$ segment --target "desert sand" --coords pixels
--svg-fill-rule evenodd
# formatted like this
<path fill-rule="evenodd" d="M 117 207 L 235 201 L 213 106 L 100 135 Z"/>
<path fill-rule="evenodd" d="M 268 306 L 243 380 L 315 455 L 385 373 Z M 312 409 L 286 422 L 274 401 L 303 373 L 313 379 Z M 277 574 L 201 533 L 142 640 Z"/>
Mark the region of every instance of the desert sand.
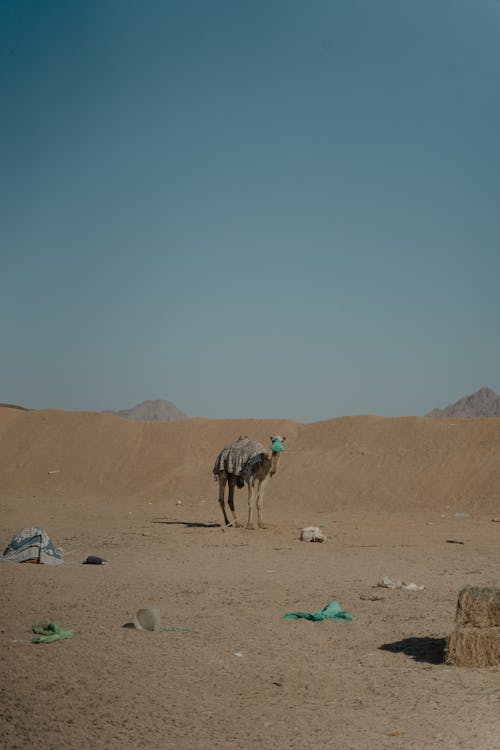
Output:
<path fill-rule="evenodd" d="M 305 425 L 285 420 L 185 420 L 165 424 L 128 421 L 106 414 L 0 409 L 0 546 L 3 550 L 15 532 L 26 526 L 43 526 L 63 553 L 64 566 L 1 563 L 0 748 L 127 749 L 294 748 L 495 750 L 500 747 L 500 668 L 456 668 L 443 662 L 444 639 L 453 628 L 457 595 L 465 584 L 499 585 L 500 517 L 500 419 L 460 419 L 349 417 Z M 278 473 L 268 484 L 264 512 L 268 530 L 224 529 L 211 468 L 218 451 L 242 433 L 268 444 L 270 435 L 279 433 L 288 437 Z M 76 629 L 74 638 L 50 644 L 31 644 L 31 624 L 43 620 Z M 335 599 L 354 621 L 283 620 L 284 612 L 314 612 Z M 143 632 L 123 627 L 139 608 L 158 605 L 166 631 Z M 323 544 L 299 542 L 301 527 L 316 525 L 329 537 Z M 376 586 L 384 576 L 418 584 L 423 590 L 388 589 Z M 105 566 L 81 565 L 86 555 L 98 555 L 110 561 Z M 236 496 L 239 516 L 245 518 L 246 489 Z"/>

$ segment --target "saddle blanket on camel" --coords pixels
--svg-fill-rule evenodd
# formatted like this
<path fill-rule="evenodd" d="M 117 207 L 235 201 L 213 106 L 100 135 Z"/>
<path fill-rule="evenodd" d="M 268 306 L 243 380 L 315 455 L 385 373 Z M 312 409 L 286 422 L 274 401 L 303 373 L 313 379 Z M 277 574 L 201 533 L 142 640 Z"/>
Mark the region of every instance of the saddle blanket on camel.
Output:
<path fill-rule="evenodd" d="M 239 438 L 232 443 L 224 448 L 217 457 L 212 473 L 216 476 L 222 471 L 247 479 L 252 466 L 259 458 L 263 454 L 270 457 L 269 451 L 260 443 L 246 438 Z"/>

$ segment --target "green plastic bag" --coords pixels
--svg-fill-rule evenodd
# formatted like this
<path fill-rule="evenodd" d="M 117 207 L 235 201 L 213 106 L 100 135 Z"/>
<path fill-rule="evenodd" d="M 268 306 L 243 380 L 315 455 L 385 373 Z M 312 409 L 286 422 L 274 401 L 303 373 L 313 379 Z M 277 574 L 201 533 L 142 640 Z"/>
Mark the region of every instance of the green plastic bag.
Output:
<path fill-rule="evenodd" d="M 32 626 L 32 631 L 37 634 L 31 640 L 32 643 L 50 643 L 59 640 L 70 638 L 74 636 L 75 630 L 68 628 L 63 628 L 55 623 L 38 623 Z"/>
<path fill-rule="evenodd" d="M 332 601 L 332 602 L 324 607 L 324 608 L 313 613 L 295 612 L 287 613 L 283 615 L 283 619 L 296 619 L 303 618 L 312 621 L 319 621 L 331 619 L 340 619 L 350 621 L 354 620 L 354 617 L 343 610 L 342 609 L 337 601 Z"/>

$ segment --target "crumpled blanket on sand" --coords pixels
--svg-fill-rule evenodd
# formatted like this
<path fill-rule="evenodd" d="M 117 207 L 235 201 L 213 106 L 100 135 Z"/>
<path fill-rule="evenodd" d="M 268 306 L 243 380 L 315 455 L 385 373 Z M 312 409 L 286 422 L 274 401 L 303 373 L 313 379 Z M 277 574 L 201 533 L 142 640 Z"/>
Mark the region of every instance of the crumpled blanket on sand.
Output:
<path fill-rule="evenodd" d="M 38 527 L 26 527 L 17 532 L 0 558 L 0 562 L 34 562 L 52 565 L 60 565 L 64 562 L 59 552 L 51 541 L 45 529 Z"/>
<path fill-rule="evenodd" d="M 213 470 L 214 475 L 218 475 L 222 470 L 240 477 L 245 474 L 245 469 L 250 462 L 257 456 L 263 453 L 269 455 L 268 451 L 261 443 L 245 438 L 239 438 L 223 449 L 217 457 Z"/>

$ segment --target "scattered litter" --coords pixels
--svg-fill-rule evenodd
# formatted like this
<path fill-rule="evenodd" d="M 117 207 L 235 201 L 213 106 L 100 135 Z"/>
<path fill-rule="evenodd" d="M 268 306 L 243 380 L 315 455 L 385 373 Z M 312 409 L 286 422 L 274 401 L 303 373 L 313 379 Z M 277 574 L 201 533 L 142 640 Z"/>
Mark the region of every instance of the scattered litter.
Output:
<path fill-rule="evenodd" d="M 269 569 L 265 571 L 267 572 L 265 573 L 271 574 L 279 572 L 276 570 Z"/>
<path fill-rule="evenodd" d="M 137 630 L 155 632 L 196 632 L 189 628 L 174 626 L 163 626 L 159 623 L 161 619 L 159 607 L 154 606 L 143 608 L 137 611 L 132 622 L 125 623 L 122 627 L 127 628 L 133 628 Z"/>
<path fill-rule="evenodd" d="M 0 558 L 0 562 L 36 563 L 43 564 L 56 565 L 63 564 L 63 559 L 50 539 L 45 529 L 36 527 L 26 527 L 17 532 L 5 550 Z"/>
<path fill-rule="evenodd" d="M 163 632 L 196 632 L 192 630 L 193 629 L 174 626 L 160 626 L 160 631 Z"/>
<path fill-rule="evenodd" d="M 326 540 L 326 537 L 319 527 L 310 526 L 302 529 L 300 537 L 301 541 L 312 542 L 322 542 Z"/>
<path fill-rule="evenodd" d="M 75 632 L 73 629 L 61 627 L 55 623 L 45 623 L 38 623 L 32 626 L 33 633 L 37 634 L 31 640 L 32 643 L 50 643 L 58 640 L 67 639 L 73 637 Z"/>
<path fill-rule="evenodd" d="M 462 518 L 469 518 L 470 516 L 470 514 L 466 512 L 458 512 L 454 514 L 455 517 Z"/>
<path fill-rule="evenodd" d="M 82 562 L 82 564 L 99 565 L 103 565 L 108 563 L 108 561 L 100 557 L 91 555 L 85 558 Z"/>
<path fill-rule="evenodd" d="M 182 504 L 183 504 L 181 500 L 177 500 L 176 505 L 177 506 L 182 506 Z"/>
<path fill-rule="evenodd" d="M 137 611 L 133 621 L 135 628 L 139 630 L 156 631 L 160 631 L 160 611 L 158 607 L 146 607 L 148 608 L 143 608 Z"/>
<path fill-rule="evenodd" d="M 303 618 L 312 621 L 321 621 L 331 619 L 339 619 L 351 621 L 355 618 L 343 610 L 342 609 L 337 601 L 333 601 L 322 609 L 313 613 L 299 612 L 295 612 L 287 613 L 282 616 L 283 619 L 296 619 Z"/>
<path fill-rule="evenodd" d="M 500 523 L 500 517 L 496 518 L 491 519 L 492 522 Z"/>
<path fill-rule="evenodd" d="M 243 653 L 238 651 L 233 653 L 235 654 L 234 655 L 238 657 L 242 657 L 243 655 Z"/>
<path fill-rule="evenodd" d="M 407 590 L 414 591 L 423 590 L 425 586 L 421 585 L 417 585 L 416 583 L 406 583 L 408 582 L 398 580 L 394 581 L 388 577 L 384 577 L 384 578 L 376 584 L 380 587 L 395 589 L 400 588 Z"/>
<path fill-rule="evenodd" d="M 448 539 L 447 538 L 446 543 L 455 544 L 462 544 L 463 546 L 464 542 L 462 541 L 450 539 Z"/>
<path fill-rule="evenodd" d="M 48 473 L 50 475 L 52 475 L 60 473 L 60 470 L 58 469 L 54 470 L 49 470 Z"/>

